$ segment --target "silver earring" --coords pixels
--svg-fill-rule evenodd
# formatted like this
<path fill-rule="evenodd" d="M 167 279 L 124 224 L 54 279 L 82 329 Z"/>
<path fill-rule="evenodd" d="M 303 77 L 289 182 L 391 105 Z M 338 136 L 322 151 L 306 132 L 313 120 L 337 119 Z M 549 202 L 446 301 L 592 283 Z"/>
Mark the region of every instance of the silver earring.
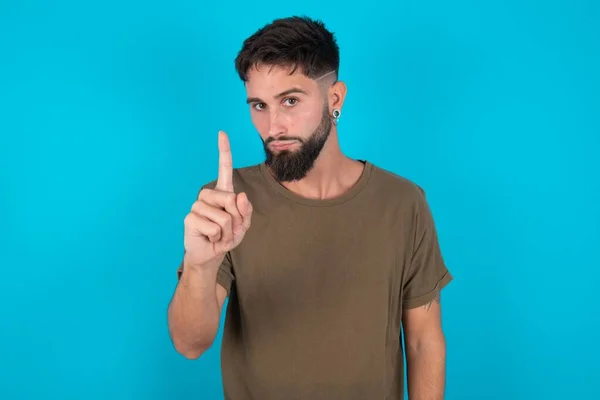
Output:
<path fill-rule="evenodd" d="M 335 120 L 336 125 L 341 115 L 341 111 L 338 109 L 334 109 L 332 113 Z"/>

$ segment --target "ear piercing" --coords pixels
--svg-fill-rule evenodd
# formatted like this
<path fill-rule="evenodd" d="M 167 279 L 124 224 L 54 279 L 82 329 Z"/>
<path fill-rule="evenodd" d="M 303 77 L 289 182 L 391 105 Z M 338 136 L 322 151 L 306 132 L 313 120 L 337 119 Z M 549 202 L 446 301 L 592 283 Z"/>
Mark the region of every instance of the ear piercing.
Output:
<path fill-rule="evenodd" d="M 342 112 L 338 109 L 334 109 L 332 113 L 335 120 L 336 125 L 337 124 L 339 120 L 341 113 Z"/>

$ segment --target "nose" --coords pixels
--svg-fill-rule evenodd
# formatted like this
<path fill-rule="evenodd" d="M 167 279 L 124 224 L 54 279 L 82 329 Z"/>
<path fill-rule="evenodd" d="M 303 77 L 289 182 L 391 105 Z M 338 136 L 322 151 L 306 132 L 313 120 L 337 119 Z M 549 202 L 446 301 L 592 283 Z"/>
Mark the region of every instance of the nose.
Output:
<path fill-rule="evenodd" d="M 276 109 L 270 111 L 269 120 L 269 128 L 268 133 L 270 137 L 276 137 L 286 132 L 286 125 L 287 119 L 284 112 L 280 110 Z"/>

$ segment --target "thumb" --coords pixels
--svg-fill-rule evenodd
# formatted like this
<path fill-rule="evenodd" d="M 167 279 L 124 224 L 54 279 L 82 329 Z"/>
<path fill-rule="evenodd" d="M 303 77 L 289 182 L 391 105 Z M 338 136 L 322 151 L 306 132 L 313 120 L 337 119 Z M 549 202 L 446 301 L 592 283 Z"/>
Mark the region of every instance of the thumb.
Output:
<path fill-rule="evenodd" d="M 252 205 L 249 201 L 247 195 L 244 193 L 240 193 L 237 197 L 237 203 L 238 209 L 242 216 L 242 227 L 244 233 L 250 228 L 253 208 Z"/>
<path fill-rule="evenodd" d="M 237 206 L 240 213 L 245 217 L 250 216 L 252 213 L 252 205 L 249 200 L 246 194 L 242 192 L 238 194 L 237 199 Z"/>

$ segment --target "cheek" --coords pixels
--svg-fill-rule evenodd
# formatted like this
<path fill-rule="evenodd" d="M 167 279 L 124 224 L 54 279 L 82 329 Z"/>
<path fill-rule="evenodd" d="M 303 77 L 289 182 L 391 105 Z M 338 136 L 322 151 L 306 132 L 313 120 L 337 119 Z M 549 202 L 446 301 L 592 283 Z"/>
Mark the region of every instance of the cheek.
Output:
<path fill-rule="evenodd" d="M 263 112 L 251 112 L 251 121 L 255 128 L 264 139 L 267 136 L 269 128 L 269 118 L 267 113 Z"/>
<path fill-rule="evenodd" d="M 296 130 L 305 131 L 309 131 L 313 129 L 320 123 L 322 114 L 320 111 L 314 108 L 305 107 L 291 108 L 286 114 L 286 119 L 288 127 Z"/>

